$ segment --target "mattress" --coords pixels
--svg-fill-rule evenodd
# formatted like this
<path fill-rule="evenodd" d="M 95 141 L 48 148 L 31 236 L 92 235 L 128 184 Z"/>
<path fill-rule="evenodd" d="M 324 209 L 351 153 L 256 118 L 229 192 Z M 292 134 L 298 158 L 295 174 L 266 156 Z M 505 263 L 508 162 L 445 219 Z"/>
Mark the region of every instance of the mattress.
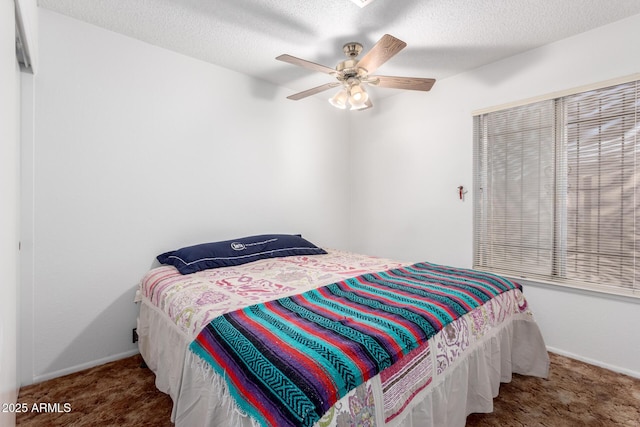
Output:
<path fill-rule="evenodd" d="M 333 250 L 328 250 L 326 255 L 296 256 L 262 260 L 238 266 L 219 268 L 181 276 L 173 266 L 154 267 L 141 281 L 137 298 L 141 304 L 138 322 L 139 346 L 142 356 L 156 375 L 156 387 L 173 398 L 172 420 L 178 425 L 252 425 L 253 420 L 236 405 L 223 378 L 187 348 L 209 322 L 222 315 L 248 306 L 298 294 L 356 276 L 403 267 L 409 263 Z M 497 395 L 500 382 L 510 381 L 513 372 L 544 377 L 548 374 L 548 358 L 542 338 L 524 297 L 518 288 L 501 294 L 454 321 L 391 367 L 363 383 L 338 400 L 317 424 L 322 426 L 343 425 L 413 425 L 464 426 L 467 413 L 492 411 L 492 398 Z"/>

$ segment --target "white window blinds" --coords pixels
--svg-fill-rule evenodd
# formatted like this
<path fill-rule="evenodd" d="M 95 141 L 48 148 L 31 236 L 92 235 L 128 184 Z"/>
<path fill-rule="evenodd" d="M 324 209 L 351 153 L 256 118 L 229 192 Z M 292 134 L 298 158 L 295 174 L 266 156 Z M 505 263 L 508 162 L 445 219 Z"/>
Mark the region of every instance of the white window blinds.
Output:
<path fill-rule="evenodd" d="M 637 269 L 640 208 L 640 166 L 638 162 L 640 116 L 639 82 L 632 82 L 619 85 L 475 116 L 474 157 L 474 267 L 522 277 L 640 296 L 640 283 Z"/>

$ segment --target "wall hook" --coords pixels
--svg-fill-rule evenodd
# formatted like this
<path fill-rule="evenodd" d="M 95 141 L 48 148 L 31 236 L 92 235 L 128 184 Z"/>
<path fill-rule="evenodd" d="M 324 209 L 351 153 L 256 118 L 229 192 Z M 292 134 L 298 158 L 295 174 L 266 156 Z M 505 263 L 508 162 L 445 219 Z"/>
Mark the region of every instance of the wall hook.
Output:
<path fill-rule="evenodd" d="M 459 195 L 459 197 L 461 201 L 464 201 L 464 196 L 468 191 L 463 188 L 465 187 L 461 185 L 457 188 Z"/>

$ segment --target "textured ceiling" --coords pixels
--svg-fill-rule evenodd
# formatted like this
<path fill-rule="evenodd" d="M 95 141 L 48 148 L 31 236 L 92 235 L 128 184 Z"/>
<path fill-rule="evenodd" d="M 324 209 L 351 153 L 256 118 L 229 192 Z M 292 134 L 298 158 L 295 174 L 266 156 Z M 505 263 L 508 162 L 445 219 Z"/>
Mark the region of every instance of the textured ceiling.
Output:
<path fill-rule="evenodd" d="M 388 33 L 405 41 L 408 46 L 378 70 L 378 74 L 441 79 L 482 65 L 640 13 L 640 0 L 376 0 L 362 8 L 351 0 L 40 0 L 39 6 L 140 40 L 277 84 L 297 92 L 330 81 L 330 76 L 313 72 L 275 60 L 276 56 L 285 53 L 331 67 L 345 58 L 341 48 L 346 42 L 355 41 L 363 43 L 365 54 L 383 34 Z M 382 95 L 395 93 L 395 89 L 376 88 Z"/>

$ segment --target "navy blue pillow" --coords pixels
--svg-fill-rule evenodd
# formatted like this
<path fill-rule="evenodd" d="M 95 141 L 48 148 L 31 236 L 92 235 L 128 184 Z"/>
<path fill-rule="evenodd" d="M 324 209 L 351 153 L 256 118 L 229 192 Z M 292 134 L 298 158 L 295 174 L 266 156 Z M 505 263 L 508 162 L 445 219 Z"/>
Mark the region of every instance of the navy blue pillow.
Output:
<path fill-rule="evenodd" d="M 229 266 L 239 265 L 262 259 L 298 255 L 308 255 L 327 254 L 324 250 L 304 239 L 299 235 L 287 235 L 278 234 L 274 235 L 260 235 L 231 240 L 201 244 L 183 248 L 161 254 L 156 258 L 160 263 L 175 266 L 181 274 L 188 274 L 203 270 Z"/>

